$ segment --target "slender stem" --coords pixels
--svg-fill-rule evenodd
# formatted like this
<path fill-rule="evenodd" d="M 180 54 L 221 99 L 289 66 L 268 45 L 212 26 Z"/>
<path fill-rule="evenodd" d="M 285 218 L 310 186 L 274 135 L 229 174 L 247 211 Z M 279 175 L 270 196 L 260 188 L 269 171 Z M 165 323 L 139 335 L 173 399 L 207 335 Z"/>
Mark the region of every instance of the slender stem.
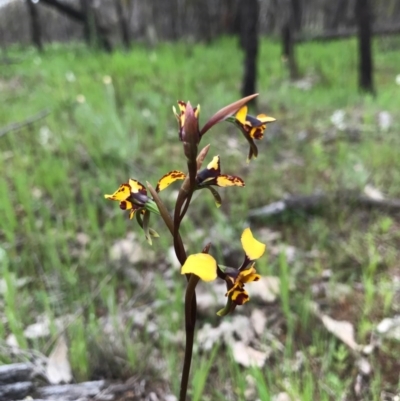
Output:
<path fill-rule="evenodd" d="M 185 300 L 185 322 L 186 340 L 184 362 L 182 373 L 181 382 L 179 401 L 186 401 L 187 390 L 190 370 L 192 358 L 194 338 L 196 318 L 197 309 L 197 305 L 195 291 L 196 286 L 199 280 L 199 277 L 191 273 L 188 283 L 186 291 Z"/>
<path fill-rule="evenodd" d="M 176 244 L 178 251 L 176 253 L 179 261 L 183 265 L 186 260 L 186 252 L 179 232 L 175 233 L 174 227 L 174 223 L 167 209 L 158 194 L 149 182 L 147 182 L 147 186 L 151 194 L 159 209 L 161 217 L 162 217 L 167 227 L 174 238 L 174 246 L 176 240 Z"/>

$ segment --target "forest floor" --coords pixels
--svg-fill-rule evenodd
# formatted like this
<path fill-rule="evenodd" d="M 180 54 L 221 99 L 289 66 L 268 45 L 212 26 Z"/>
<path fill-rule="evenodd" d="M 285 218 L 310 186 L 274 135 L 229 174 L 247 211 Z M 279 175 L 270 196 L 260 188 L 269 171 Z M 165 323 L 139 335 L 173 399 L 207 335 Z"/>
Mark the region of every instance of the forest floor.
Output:
<path fill-rule="evenodd" d="M 182 225 L 182 234 L 189 253 L 198 253 L 207 241 L 212 241 L 211 251 L 221 264 L 235 266 L 241 262 L 240 234 L 249 223 L 256 238 L 267 244 L 267 254 L 256 263 L 263 280 L 249 286 L 251 301 L 224 319 L 215 314 L 225 304 L 225 287 L 219 283 L 200 285 L 198 335 L 191 379 L 191 400 L 395 400 L 400 398 L 400 214 L 396 207 L 379 207 L 380 202 L 400 199 L 400 38 L 383 38 L 374 40 L 376 98 L 357 91 L 357 46 L 355 41 L 301 44 L 296 49 L 302 78 L 290 83 L 278 44 L 263 39 L 260 53 L 257 111 L 277 118 L 259 143 L 259 157 L 247 165 L 247 141 L 230 123 L 222 123 L 205 135 L 202 144 L 211 143 L 210 157 L 220 154 L 223 173 L 242 176 L 247 187 L 221 189 L 222 207 L 216 210 L 211 194 L 199 190 Z M 31 49 L 9 48 L 8 56 L 17 62 L 0 66 L 0 349 L 0 361 L 4 364 L 29 360 L 40 361 L 47 381 L 134 380 L 143 390 L 143 399 L 172 401 L 178 392 L 184 345 L 183 303 L 185 283 L 174 260 L 170 235 L 155 215 L 150 223 L 160 235 L 150 247 L 135 220 L 130 221 L 114 202 L 104 200 L 104 194 L 113 192 L 130 177 L 154 185 L 169 170 L 185 170 L 185 161 L 172 108 L 178 99 L 201 105 L 200 121 L 205 122 L 215 111 L 239 98 L 243 59 L 235 40 L 224 39 L 210 45 L 164 44 L 150 48 L 137 44 L 130 53 L 116 52 L 110 55 L 88 50 L 82 45 L 49 45 L 42 55 Z M 324 202 L 315 201 L 311 207 L 295 207 L 271 216 L 249 217 L 249 211 L 294 196 L 323 195 Z M 171 209 L 177 185 L 161 194 Z M 57 376 L 49 379 L 48 365 Z"/>

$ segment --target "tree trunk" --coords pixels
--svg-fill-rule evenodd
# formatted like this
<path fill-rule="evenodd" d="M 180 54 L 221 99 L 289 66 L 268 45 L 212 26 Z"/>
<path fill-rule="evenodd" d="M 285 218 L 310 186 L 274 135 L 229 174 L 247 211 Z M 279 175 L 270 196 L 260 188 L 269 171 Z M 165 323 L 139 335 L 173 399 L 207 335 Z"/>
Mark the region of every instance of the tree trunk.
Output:
<path fill-rule="evenodd" d="M 325 15 L 325 24 L 324 29 L 330 31 L 337 30 L 340 24 L 343 20 L 343 14 L 347 7 L 347 0 L 337 0 L 336 4 L 333 2 L 328 4 L 324 11 Z"/>
<path fill-rule="evenodd" d="M 115 0 L 116 11 L 117 13 L 118 19 L 121 35 L 122 42 L 126 50 L 129 50 L 131 45 L 130 41 L 129 24 L 127 9 L 124 3 L 124 0 Z"/>
<path fill-rule="evenodd" d="M 259 44 L 258 35 L 258 25 L 259 7 L 258 0 L 247 0 L 242 2 L 240 13 L 240 41 L 245 53 L 244 60 L 244 70 L 241 93 L 243 97 L 256 93 L 257 69 L 258 48 Z M 251 103 L 255 104 L 255 98 Z"/>
<path fill-rule="evenodd" d="M 303 10 L 302 0 L 291 0 L 291 5 L 293 16 L 293 23 L 294 29 L 298 32 L 300 31 L 302 26 Z"/>
<path fill-rule="evenodd" d="M 85 24 L 86 16 L 84 12 L 76 9 L 72 7 L 67 3 L 62 2 L 58 0 L 40 0 L 39 4 L 44 4 L 49 6 L 66 15 L 70 18 L 78 22 Z M 96 15 L 94 13 L 90 3 L 90 0 L 86 0 L 89 5 L 90 16 L 93 16 L 93 26 L 95 30 L 96 34 L 96 40 L 98 37 L 101 47 L 108 52 L 112 52 L 112 45 L 110 41 L 108 36 L 109 32 L 108 28 L 100 25 L 97 21 Z M 86 3 L 81 2 L 81 5 L 86 6 Z"/>
<path fill-rule="evenodd" d="M 355 13 L 358 30 L 358 40 L 359 62 L 359 89 L 362 91 L 374 94 L 373 75 L 372 45 L 371 15 L 370 1 L 368 0 L 356 0 Z"/>
<path fill-rule="evenodd" d="M 43 46 L 41 36 L 41 27 L 38 12 L 38 10 L 35 4 L 30 0 L 26 0 L 30 17 L 31 33 L 32 42 L 41 53 L 43 50 Z"/>
<path fill-rule="evenodd" d="M 295 54 L 292 22 L 288 19 L 284 24 L 282 28 L 282 57 L 284 61 L 288 66 L 289 69 L 290 79 L 293 80 L 297 79 L 299 75 L 298 70 Z"/>
<path fill-rule="evenodd" d="M 291 0 L 289 5 L 287 2 L 283 4 L 287 6 L 285 12 L 286 16 L 285 16 L 281 31 L 282 47 L 282 55 L 283 61 L 287 64 L 289 69 L 290 79 L 293 80 L 297 79 L 299 76 L 298 68 L 295 56 L 294 39 L 294 33 L 296 29 L 296 23 L 300 28 L 300 22 L 295 22 L 299 20 L 300 16 L 296 16 L 296 14 L 302 8 L 298 7 L 298 0 Z"/>
<path fill-rule="evenodd" d="M 91 47 L 94 43 L 93 32 L 92 25 L 90 19 L 90 7 L 89 0 L 81 0 L 80 3 L 81 3 L 81 7 L 83 18 L 83 26 L 84 36 L 86 43 Z"/>

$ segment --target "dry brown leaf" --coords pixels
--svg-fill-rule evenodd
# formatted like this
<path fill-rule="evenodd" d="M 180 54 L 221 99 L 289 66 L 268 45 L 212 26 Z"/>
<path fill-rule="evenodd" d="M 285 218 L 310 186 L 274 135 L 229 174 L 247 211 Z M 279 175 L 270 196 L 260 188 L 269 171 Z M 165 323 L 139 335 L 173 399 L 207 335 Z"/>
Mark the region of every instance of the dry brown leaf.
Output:
<path fill-rule="evenodd" d="M 68 358 L 68 348 L 65 337 L 62 334 L 58 339 L 53 350 L 50 355 L 47 362 L 46 371 L 46 377 L 50 384 L 68 383 L 72 381 L 72 374 L 70 364 Z"/>
<path fill-rule="evenodd" d="M 364 194 L 368 196 L 370 198 L 376 200 L 383 200 L 384 198 L 384 196 L 381 191 L 369 184 L 365 186 L 364 190 Z"/>
<path fill-rule="evenodd" d="M 234 360 L 241 365 L 245 367 L 255 366 L 260 368 L 263 367 L 268 357 L 267 353 L 259 351 L 251 347 L 240 341 L 239 341 L 232 344 L 232 349 Z"/>
<path fill-rule="evenodd" d="M 288 393 L 284 392 L 281 392 L 273 397 L 273 401 L 295 401 L 292 397 L 290 397 Z M 297 401 L 299 400 L 295 400 Z"/>
<path fill-rule="evenodd" d="M 349 322 L 345 321 L 338 321 L 333 319 L 327 315 L 322 315 L 321 320 L 327 330 L 330 332 L 345 344 L 349 347 L 354 350 L 360 350 L 360 345 L 355 342 L 354 335 L 354 329 L 353 325 Z"/>
<path fill-rule="evenodd" d="M 125 238 L 115 241 L 110 250 L 109 254 L 111 261 L 117 261 L 121 262 L 127 261 L 132 264 L 142 261 L 146 261 L 153 258 L 154 254 L 148 250 L 144 251 L 141 245 L 137 239 L 135 233 L 129 232 Z"/>
<path fill-rule="evenodd" d="M 260 336 L 264 333 L 266 326 L 267 322 L 267 318 L 264 312 L 263 312 L 259 309 L 254 309 L 251 314 L 251 315 L 250 319 L 254 329 L 255 333 L 259 336 Z"/>
<path fill-rule="evenodd" d="M 391 338 L 396 340 L 400 340 L 400 316 L 396 316 L 393 318 L 384 318 L 378 325 L 376 329 L 378 333 L 387 338 Z"/>

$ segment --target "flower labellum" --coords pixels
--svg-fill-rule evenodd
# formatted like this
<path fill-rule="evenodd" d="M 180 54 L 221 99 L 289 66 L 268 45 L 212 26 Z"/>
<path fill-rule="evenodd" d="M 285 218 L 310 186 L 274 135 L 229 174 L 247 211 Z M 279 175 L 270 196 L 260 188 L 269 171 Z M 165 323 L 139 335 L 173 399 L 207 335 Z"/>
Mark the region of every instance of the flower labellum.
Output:
<path fill-rule="evenodd" d="M 254 139 L 259 140 L 263 139 L 264 132 L 266 128 L 267 123 L 276 121 L 276 119 L 272 117 L 267 116 L 264 114 L 260 114 L 255 117 L 247 114 L 248 109 L 247 106 L 243 106 L 236 114 L 234 120 L 230 120 L 233 122 L 239 127 L 244 135 L 250 146 L 248 157 L 248 162 L 254 157 L 255 159 L 258 155 L 258 151 L 257 147 L 254 142 Z"/>
<path fill-rule="evenodd" d="M 160 214 L 157 205 L 152 199 L 147 196 L 147 191 L 143 184 L 138 181 L 133 179 L 129 179 L 128 183 L 121 184 L 117 191 L 110 195 L 104 195 L 105 198 L 110 200 L 119 201 L 121 210 L 129 210 L 129 218 L 132 219 L 135 215 L 139 224 L 144 230 L 147 240 L 151 245 L 151 236 L 158 237 L 157 232 L 150 228 L 149 225 L 150 211 L 156 214 Z M 142 214 L 144 217 L 142 220 Z"/>

